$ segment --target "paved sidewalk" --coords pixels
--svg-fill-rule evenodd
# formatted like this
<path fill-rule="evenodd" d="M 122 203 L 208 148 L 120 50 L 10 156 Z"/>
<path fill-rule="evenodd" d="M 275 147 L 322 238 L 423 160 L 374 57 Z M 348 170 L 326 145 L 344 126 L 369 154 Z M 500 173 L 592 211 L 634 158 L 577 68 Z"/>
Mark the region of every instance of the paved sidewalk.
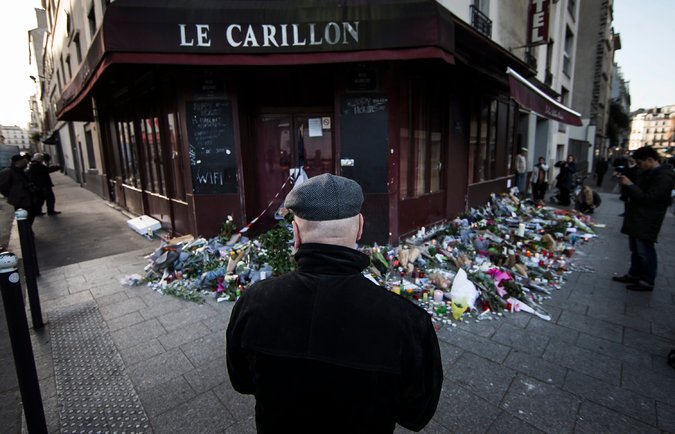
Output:
<path fill-rule="evenodd" d="M 49 432 L 128 431 L 164 433 L 255 433 L 254 399 L 232 391 L 225 366 L 224 335 L 232 304 L 209 301 L 201 305 L 161 295 L 144 286 L 123 287 L 118 280 L 125 275 L 140 272 L 147 262 L 143 257 L 160 243 L 147 241 L 126 228 L 126 217 L 63 176 L 56 187 L 57 205 L 65 214 L 35 221 L 42 275 L 39 282 L 43 313 L 48 323 L 44 331 L 34 333 L 34 344 Z M 668 214 L 658 246 L 659 275 L 654 293 L 633 293 L 609 279 L 614 272 L 625 273 L 628 265 L 628 239 L 619 233 L 623 203 L 613 193 L 603 193 L 603 202 L 594 219 L 608 226 L 597 231 L 600 237 L 578 248 L 574 262 L 592 267 L 595 271 L 569 274 L 567 284 L 543 305 L 553 318 L 549 323 L 526 313 L 508 314 L 500 320 L 475 322 L 439 331 L 445 378 L 442 396 L 436 415 L 424 432 L 519 432 L 675 432 L 675 371 L 666 364 L 666 355 L 675 345 L 675 216 Z M 65 218 L 81 213 L 94 213 L 88 223 L 62 237 L 49 238 L 49 247 L 41 242 L 49 233 L 66 231 Z M 86 250 L 92 256 L 62 265 L 55 259 L 80 255 L 75 249 Z M 97 238 L 97 229 L 110 225 L 114 229 L 108 238 Z M 117 396 L 110 383 L 126 392 Z M 110 245 L 125 247 L 116 252 Z"/>

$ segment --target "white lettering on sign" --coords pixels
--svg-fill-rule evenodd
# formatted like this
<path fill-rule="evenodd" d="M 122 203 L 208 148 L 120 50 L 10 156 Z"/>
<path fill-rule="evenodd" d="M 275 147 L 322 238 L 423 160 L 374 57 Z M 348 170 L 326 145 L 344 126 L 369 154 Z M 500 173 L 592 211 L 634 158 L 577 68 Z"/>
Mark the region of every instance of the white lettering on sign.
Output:
<path fill-rule="evenodd" d="M 352 22 L 341 22 L 289 24 L 243 24 L 233 23 L 225 26 L 225 44 L 232 48 L 288 47 L 317 46 L 332 46 L 340 44 L 346 45 L 359 43 L 359 21 Z M 211 47 L 210 24 L 178 24 L 180 47 Z"/>
<path fill-rule="evenodd" d="M 197 39 L 197 46 L 207 47 L 211 45 L 211 42 L 208 36 L 209 26 L 208 24 L 197 24 L 194 26 L 195 30 L 194 35 Z M 187 24 L 179 24 L 180 36 L 180 46 L 194 46 L 195 44 L 192 34 L 188 40 L 187 32 Z"/>
<path fill-rule="evenodd" d="M 530 44 L 535 45 L 546 42 L 548 38 L 548 0 L 531 0 L 530 11 Z"/>
<path fill-rule="evenodd" d="M 199 184 L 214 185 L 224 185 L 224 180 L 222 172 L 210 171 L 203 172 L 198 170 L 196 177 L 196 179 Z"/>

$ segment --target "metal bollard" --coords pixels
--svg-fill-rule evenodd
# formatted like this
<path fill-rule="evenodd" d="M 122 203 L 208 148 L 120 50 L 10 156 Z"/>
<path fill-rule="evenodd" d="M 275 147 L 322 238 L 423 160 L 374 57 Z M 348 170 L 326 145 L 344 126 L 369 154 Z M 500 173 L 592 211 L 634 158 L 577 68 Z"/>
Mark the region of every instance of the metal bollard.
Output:
<path fill-rule="evenodd" d="M 28 214 L 26 210 L 20 209 L 15 212 L 19 232 L 20 242 L 23 259 L 23 266 L 26 280 L 26 284 L 30 308 L 33 327 L 36 329 L 42 328 L 44 325 L 42 317 L 36 277 L 36 272 L 35 268 L 36 262 L 33 254 L 34 250 L 34 246 L 32 241 L 32 230 L 27 220 Z"/>
<path fill-rule="evenodd" d="M 19 274 L 16 267 L 18 261 L 15 255 L 8 252 L 0 253 L 0 286 L 16 370 L 21 395 L 27 427 L 29 433 L 47 433 L 46 423 L 37 373 L 29 331 Z"/>

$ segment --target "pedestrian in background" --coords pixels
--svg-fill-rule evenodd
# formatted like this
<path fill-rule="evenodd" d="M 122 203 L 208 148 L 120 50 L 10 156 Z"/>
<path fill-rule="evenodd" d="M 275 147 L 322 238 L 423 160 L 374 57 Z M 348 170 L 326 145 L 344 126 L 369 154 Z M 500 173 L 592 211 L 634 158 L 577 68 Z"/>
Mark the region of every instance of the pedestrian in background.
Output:
<path fill-rule="evenodd" d="M 227 331 L 227 368 L 233 388 L 241 393 L 255 395 L 257 432 L 336 433 L 368 433 L 393 432 L 396 424 L 415 431 L 422 429 L 434 415 L 440 394 L 443 377 L 438 341 L 428 313 L 408 300 L 377 285 L 362 275 L 362 270 L 369 266 L 369 257 L 354 248 L 362 232 L 364 221 L 360 212 L 363 200 L 362 188 L 353 180 L 329 174 L 309 178 L 286 197 L 286 207 L 294 213 L 293 229 L 297 270 L 281 276 L 260 281 L 248 288 L 234 305 Z"/>
<path fill-rule="evenodd" d="M 556 186 L 559 191 L 556 197 L 558 203 L 564 206 L 570 206 L 570 195 L 573 185 L 574 175 L 577 171 L 576 167 L 575 158 L 573 155 L 569 155 L 565 161 L 559 161 L 554 165 L 560 169 L 560 170 L 556 178 L 557 181 Z"/>
<path fill-rule="evenodd" d="M 55 210 L 55 196 L 53 190 L 54 185 L 50 177 L 50 173 L 60 170 L 60 166 L 48 166 L 44 164 L 44 155 L 40 153 L 35 153 L 28 168 L 28 175 L 38 188 L 40 193 L 40 200 L 36 207 L 36 215 L 44 215 L 41 208 L 46 201 L 48 215 L 52 216 L 60 214 L 61 212 Z"/>
<path fill-rule="evenodd" d="M 549 180 L 548 175 L 549 166 L 545 162 L 545 157 L 539 157 L 538 162 L 533 168 L 531 179 L 533 198 L 534 202 L 540 202 L 544 200 L 544 197 L 547 190 Z"/>
<path fill-rule="evenodd" d="M 603 179 L 608 169 L 608 164 L 607 160 L 603 157 L 599 157 L 596 162 L 595 167 L 596 183 L 598 187 L 602 187 Z"/>
<path fill-rule="evenodd" d="M 28 212 L 28 221 L 32 226 L 36 213 L 36 208 L 39 201 L 39 193 L 35 184 L 31 181 L 26 173 L 26 169 L 28 162 L 23 155 L 18 154 L 11 157 L 11 167 L 0 170 L 0 193 L 7 198 L 9 204 L 14 206 L 15 210 L 22 209 Z"/>
<path fill-rule="evenodd" d="M 654 245 L 657 240 L 666 212 L 672 201 L 671 194 L 675 181 L 673 173 L 667 166 L 660 165 L 658 152 L 649 146 L 645 146 L 633 152 L 633 157 L 641 171 L 638 175 L 635 184 L 627 175 L 620 175 L 619 182 L 625 187 L 626 201 L 626 209 L 621 232 L 629 236 L 629 246 L 631 254 L 631 265 L 627 274 L 613 277 L 614 281 L 628 283 L 627 289 L 637 291 L 652 291 L 654 286 L 657 273 L 657 257 Z"/>
<path fill-rule="evenodd" d="M 515 166 L 516 174 L 515 178 L 517 187 L 519 191 L 520 195 L 526 195 L 527 191 L 527 163 L 525 155 L 527 154 L 527 149 L 522 147 L 516 155 Z"/>

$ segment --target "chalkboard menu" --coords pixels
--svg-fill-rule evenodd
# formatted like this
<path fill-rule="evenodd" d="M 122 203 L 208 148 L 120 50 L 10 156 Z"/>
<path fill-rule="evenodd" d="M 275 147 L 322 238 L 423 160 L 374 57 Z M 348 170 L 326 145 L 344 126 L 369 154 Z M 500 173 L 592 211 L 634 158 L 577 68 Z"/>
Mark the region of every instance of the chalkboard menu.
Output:
<path fill-rule="evenodd" d="M 386 114 L 387 110 L 388 98 L 383 96 L 351 96 L 349 97 L 344 97 L 342 103 L 342 108 L 341 110 L 343 115 L 363 115 L 374 114 L 380 112 L 384 112 L 386 121 Z"/>
<path fill-rule="evenodd" d="M 231 102 L 223 99 L 193 101 L 186 103 L 189 147 L 189 157 L 192 175 L 193 194 L 210 194 L 237 193 L 237 187 L 236 172 L 237 172 Z"/>
<path fill-rule="evenodd" d="M 388 101 L 387 97 L 374 95 L 360 96 L 350 96 L 342 97 L 341 106 L 341 145 L 342 173 L 358 181 L 366 193 L 387 193 L 387 137 L 388 113 L 387 109 Z"/>

